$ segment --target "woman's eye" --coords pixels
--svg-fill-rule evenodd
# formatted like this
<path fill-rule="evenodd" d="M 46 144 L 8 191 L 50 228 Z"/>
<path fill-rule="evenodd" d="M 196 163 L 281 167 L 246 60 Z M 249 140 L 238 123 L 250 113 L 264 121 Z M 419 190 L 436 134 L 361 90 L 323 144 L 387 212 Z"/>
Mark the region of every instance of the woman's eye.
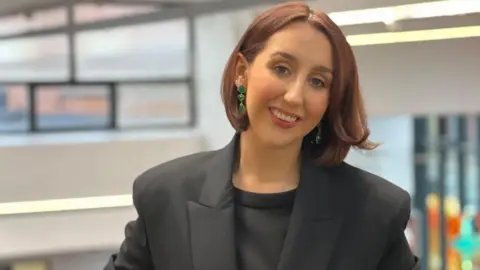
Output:
<path fill-rule="evenodd" d="M 275 69 L 276 73 L 280 75 L 286 75 L 290 72 L 289 71 L 286 67 L 282 66 L 276 66 Z"/>
<path fill-rule="evenodd" d="M 312 78 L 311 81 L 311 85 L 316 88 L 321 88 L 325 87 L 325 83 L 320 79 L 316 78 Z"/>

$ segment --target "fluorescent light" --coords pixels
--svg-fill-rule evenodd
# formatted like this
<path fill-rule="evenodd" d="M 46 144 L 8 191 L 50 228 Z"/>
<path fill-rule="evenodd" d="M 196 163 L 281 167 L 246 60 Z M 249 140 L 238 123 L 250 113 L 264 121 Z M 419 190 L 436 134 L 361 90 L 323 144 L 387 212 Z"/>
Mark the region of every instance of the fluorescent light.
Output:
<path fill-rule="evenodd" d="M 17 262 L 13 263 L 12 270 L 46 270 L 48 269 L 47 265 L 45 261 L 28 261 L 24 262 Z"/>
<path fill-rule="evenodd" d="M 132 206 L 132 195 L 114 195 L 108 196 L 88 197 L 78 198 L 56 199 L 51 200 L 29 201 L 4 203 L 0 203 L 0 216 L 4 215 L 23 214 L 45 213 L 50 212 L 55 212 L 98 209 L 113 208 Z"/>
<path fill-rule="evenodd" d="M 473 26 L 449 28 L 424 30 L 397 32 L 376 33 L 370 34 L 366 34 L 350 35 L 346 37 L 351 46 L 361 46 L 387 44 L 400 43 L 412 42 L 427 41 L 440 40 L 455 39 L 473 37 L 480 37 L 480 25 L 478 26 Z"/>
<path fill-rule="evenodd" d="M 340 26 L 355 25 L 373 23 L 392 23 L 399 20 L 410 19 L 417 19 L 460 15 L 471 14 L 480 12 L 480 0 L 446 0 L 444 1 L 438 1 L 406 5 L 389 7 L 367 9 L 338 12 L 335 12 L 328 14 L 333 21 Z"/>
<path fill-rule="evenodd" d="M 389 22 L 396 20 L 396 16 L 394 8 L 388 7 L 390 8 L 382 8 L 372 9 L 358 10 L 339 12 L 335 12 L 328 14 L 331 19 L 338 25 L 340 26 L 355 25 L 372 23 L 385 22 Z"/>

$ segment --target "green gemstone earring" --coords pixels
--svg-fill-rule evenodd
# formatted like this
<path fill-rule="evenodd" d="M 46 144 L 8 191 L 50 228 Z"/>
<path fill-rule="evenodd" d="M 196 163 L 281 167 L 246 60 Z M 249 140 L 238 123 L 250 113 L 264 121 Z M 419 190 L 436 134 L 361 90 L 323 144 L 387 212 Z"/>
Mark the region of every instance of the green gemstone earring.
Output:
<path fill-rule="evenodd" d="M 240 85 L 237 89 L 237 90 L 239 93 L 237 96 L 238 102 L 239 100 L 239 105 L 238 110 L 240 114 L 244 114 L 246 110 L 245 104 L 244 103 L 245 99 L 245 95 L 246 91 L 244 86 L 242 85 Z"/>

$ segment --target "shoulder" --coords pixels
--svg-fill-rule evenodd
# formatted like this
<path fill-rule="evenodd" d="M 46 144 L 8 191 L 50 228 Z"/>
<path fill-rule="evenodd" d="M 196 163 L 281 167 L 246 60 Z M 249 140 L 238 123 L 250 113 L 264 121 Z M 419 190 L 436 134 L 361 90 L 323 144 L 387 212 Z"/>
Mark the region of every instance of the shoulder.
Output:
<path fill-rule="evenodd" d="M 379 225 L 392 225 L 400 229 L 405 227 L 410 217 L 411 209 L 411 198 L 407 191 L 387 180 L 381 177 L 345 163 L 343 163 L 338 169 L 343 174 L 342 181 L 345 187 L 349 188 L 352 196 L 355 203 L 353 208 L 362 207 L 361 211 L 371 220 L 378 221 Z"/>
<path fill-rule="evenodd" d="M 134 180 L 133 189 L 133 199 L 136 206 L 142 201 L 148 200 L 153 198 L 156 199 L 168 198 L 168 194 L 180 190 L 187 183 L 193 183 L 189 180 L 195 176 L 195 179 L 201 179 L 201 177 L 205 172 L 205 168 L 210 160 L 215 155 L 215 151 L 207 151 L 193 154 L 174 159 L 151 168 L 142 173 Z"/>

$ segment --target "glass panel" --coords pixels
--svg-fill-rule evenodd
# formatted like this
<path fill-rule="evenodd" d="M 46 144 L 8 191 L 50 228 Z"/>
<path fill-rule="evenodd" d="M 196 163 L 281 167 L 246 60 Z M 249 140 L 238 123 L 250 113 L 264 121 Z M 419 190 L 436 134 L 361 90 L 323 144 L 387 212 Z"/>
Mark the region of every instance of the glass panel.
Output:
<path fill-rule="evenodd" d="M 103 30 L 90 31 L 79 33 L 76 40 L 78 51 L 77 68 L 79 80 L 118 80 L 122 81 L 129 80 L 185 77 L 189 74 L 188 61 L 189 48 L 188 35 L 188 27 L 185 19 L 173 21 Z"/>
<path fill-rule="evenodd" d="M 112 5 L 103 5 L 96 4 L 86 3 L 76 4 L 74 11 L 74 19 L 76 23 L 85 23 L 98 21 L 103 20 L 119 18 L 148 13 L 159 10 L 158 8 L 153 7 L 150 5 L 143 6 L 133 5 L 122 6 L 118 4 Z"/>
<path fill-rule="evenodd" d="M 70 129 L 93 128 L 104 128 L 108 126 L 109 122 L 109 111 L 110 109 L 108 87 L 103 85 L 68 85 L 66 86 L 42 86 L 36 89 L 36 110 L 37 124 L 39 129 Z"/>
<path fill-rule="evenodd" d="M 41 10 L 34 12 L 31 16 L 27 16 L 23 14 L 5 17 L 0 19 L 0 34 L 1 36 L 20 33 L 29 31 L 46 29 L 51 28 L 65 26 L 67 23 L 67 14 L 65 8 L 57 8 L 55 9 L 45 10 Z"/>
<path fill-rule="evenodd" d="M 65 35 L 50 36 L 31 38 L 26 38 L 14 40 L 0 41 L 0 81 L 16 82 L 35 81 L 50 81 L 65 80 L 68 75 L 68 56 L 67 39 Z"/>
<path fill-rule="evenodd" d="M 187 84 L 123 84 L 118 87 L 119 94 L 118 111 L 118 121 L 119 127 L 128 127 L 149 126 L 165 124 L 187 124 L 190 119 L 189 114 L 190 102 Z"/>
<path fill-rule="evenodd" d="M 25 131 L 28 129 L 29 121 L 28 122 L 29 117 L 28 110 L 29 106 L 28 101 L 28 93 L 26 85 L 0 85 L 0 132 Z"/>

